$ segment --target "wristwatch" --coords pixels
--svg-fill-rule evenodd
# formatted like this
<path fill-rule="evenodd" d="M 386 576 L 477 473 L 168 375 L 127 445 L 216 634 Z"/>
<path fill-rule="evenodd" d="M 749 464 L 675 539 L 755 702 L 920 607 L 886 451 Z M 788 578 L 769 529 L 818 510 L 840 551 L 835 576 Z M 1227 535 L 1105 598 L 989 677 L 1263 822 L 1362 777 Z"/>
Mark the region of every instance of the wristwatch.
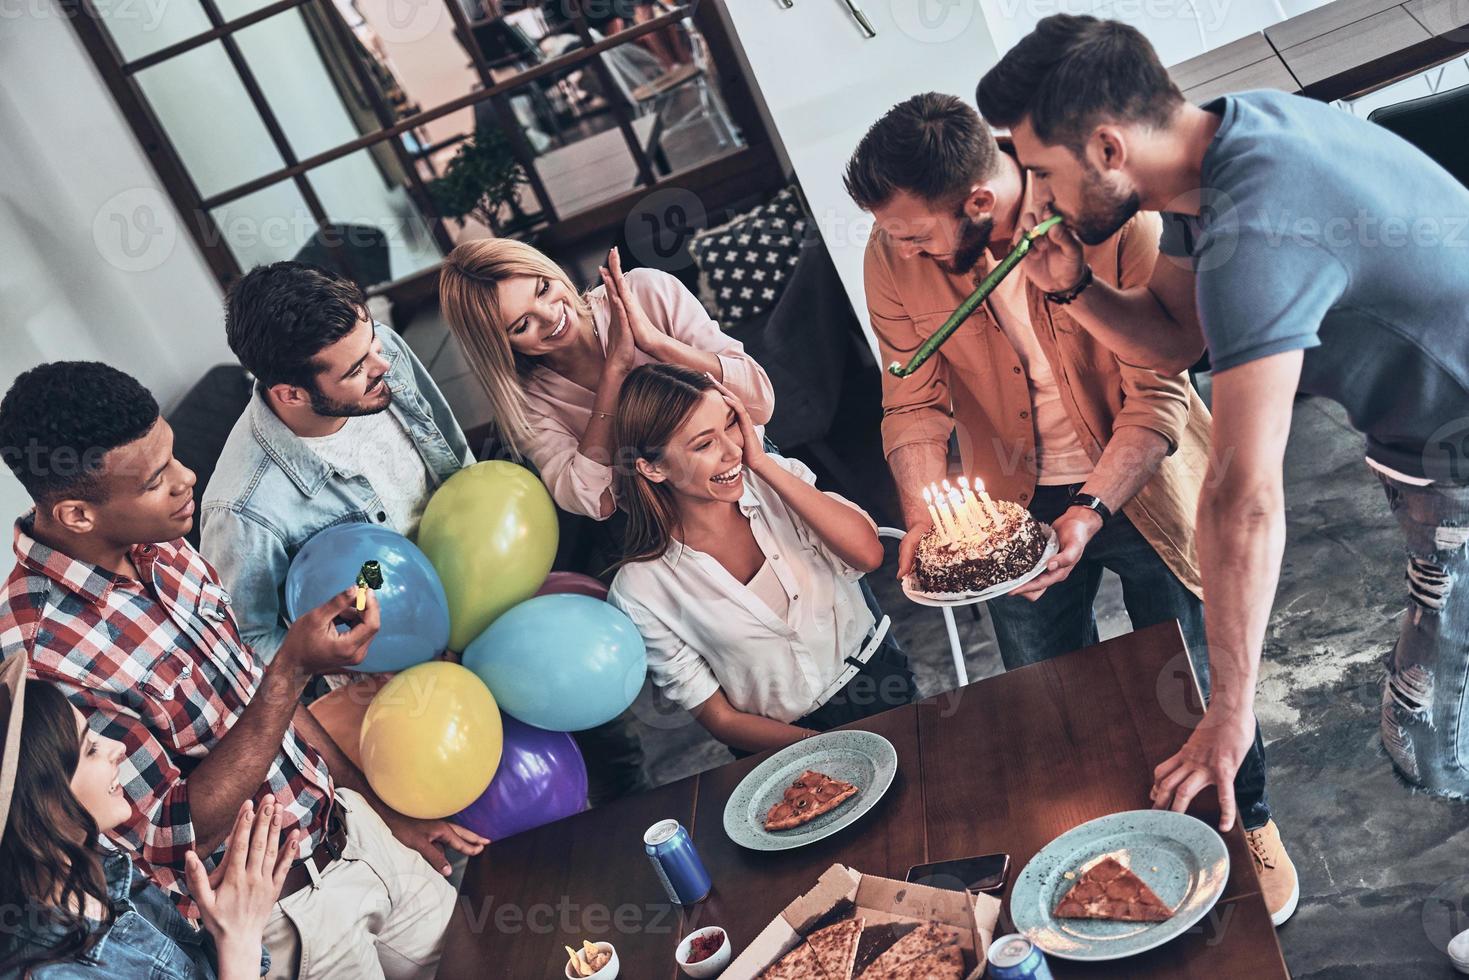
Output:
<path fill-rule="evenodd" d="M 1071 496 L 1070 507 L 1079 507 L 1091 510 L 1097 513 L 1104 525 L 1111 519 L 1112 513 L 1105 503 L 1094 495 L 1083 493 L 1078 493 Z"/>
<path fill-rule="evenodd" d="M 1093 269 L 1086 263 L 1080 280 L 1076 284 L 1068 289 L 1044 293 L 1045 298 L 1049 301 L 1060 305 L 1066 305 L 1073 301 L 1094 282 Z"/>

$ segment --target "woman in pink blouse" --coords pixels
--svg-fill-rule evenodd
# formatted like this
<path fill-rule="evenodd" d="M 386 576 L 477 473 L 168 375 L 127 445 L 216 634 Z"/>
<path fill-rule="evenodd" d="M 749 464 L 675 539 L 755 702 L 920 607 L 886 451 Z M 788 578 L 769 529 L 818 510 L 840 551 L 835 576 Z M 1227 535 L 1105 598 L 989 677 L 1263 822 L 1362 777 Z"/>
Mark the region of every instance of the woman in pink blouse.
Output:
<path fill-rule="evenodd" d="M 613 423 L 621 382 L 634 367 L 655 362 L 680 365 L 713 376 L 742 399 L 755 423 L 763 425 L 773 415 L 773 390 L 765 371 L 711 320 L 697 299 L 675 277 L 654 269 L 635 269 L 623 274 L 617 249 L 610 250 L 600 286 L 580 294 L 562 269 L 534 247 L 508 239 L 486 239 L 459 244 L 444 260 L 440 285 L 441 309 L 489 398 L 500 435 L 514 455 L 530 458 L 560 508 L 604 521 L 615 513 Z"/>

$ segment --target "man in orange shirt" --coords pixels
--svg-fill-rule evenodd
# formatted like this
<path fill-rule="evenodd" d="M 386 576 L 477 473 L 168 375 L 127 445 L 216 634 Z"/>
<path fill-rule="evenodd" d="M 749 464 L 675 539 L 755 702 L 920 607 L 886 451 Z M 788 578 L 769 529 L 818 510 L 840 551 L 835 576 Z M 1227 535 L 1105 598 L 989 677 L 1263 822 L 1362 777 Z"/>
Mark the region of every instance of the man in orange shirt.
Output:
<path fill-rule="evenodd" d="M 1177 619 L 1182 627 L 1195 672 L 1207 693 L 1208 662 L 1193 521 L 1209 453 L 1210 414 L 1183 374 L 1160 373 L 1124 363 L 1068 315 L 1066 306 L 1092 282 L 1089 276 L 1065 293 L 1044 293 L 1019 270 L 1007 278 L 934 356 L 907 378 L 883 371 L 883 444 L 902 499 L 908 531 L 900 550 L 900 576 L 910 571 L 918 541 L 931 525 L 921 488 L 947 477 L 950 439 L 956 439 L 964 473 L 981 478 L 990 494 L 1019 503 L 1056 530 L 1061 549 L 1037 580 L 989 604 L 1002 658 L 1008 669 L 1038 662 L 1098 641 L 1093 605 L 1104 568 L 1118 574 L 1134 628 Z M 888 111 L 864 136 L 846 170 L 846 189 L 877 224 L 867 246 L 864 271 L 866 299 L 884 363 L 907 361 L 1013 245 L 1019 230 L 1036 222 L 1028 175 L 970 106 L 953 96 L 931 93 L 914 97 Z M 1266 803 L 1263 749 L 1258 733 L 1235 784 L 1235 796 L 1276 925 L 1293 914 L 1300 890 Z M 1156 213 L 1140 213 L 1086 254 L 1093 276 L 1121 289 L 1147 282 L 1157 257 L 1162 222 Z"/>

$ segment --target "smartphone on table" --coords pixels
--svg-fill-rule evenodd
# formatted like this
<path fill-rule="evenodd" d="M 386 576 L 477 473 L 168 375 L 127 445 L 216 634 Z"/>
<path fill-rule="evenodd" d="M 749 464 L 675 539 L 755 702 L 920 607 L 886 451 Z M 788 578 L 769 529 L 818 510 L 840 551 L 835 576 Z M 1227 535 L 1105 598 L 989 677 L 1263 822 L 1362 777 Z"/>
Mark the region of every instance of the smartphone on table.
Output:
<path fill-rule="evenodd" d="M 1009 871 L 1010 855 L 1003 853 L 992 854 L 917 865 L 910 868 L 906 877 L 906 881 L 954 891 L 965 891 L 997 895 L 1003 891 Z"/>

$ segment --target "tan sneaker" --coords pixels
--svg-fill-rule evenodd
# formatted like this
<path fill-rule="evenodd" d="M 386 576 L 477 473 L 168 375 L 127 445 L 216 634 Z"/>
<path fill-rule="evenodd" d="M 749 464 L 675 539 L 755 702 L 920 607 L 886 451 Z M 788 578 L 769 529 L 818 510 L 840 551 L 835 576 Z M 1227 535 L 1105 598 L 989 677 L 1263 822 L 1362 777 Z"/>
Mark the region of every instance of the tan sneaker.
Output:
<path fill-rule="evenodd" d="M 1278 927 L 1287 921 L 1296 911 L 1300 895 L 1299 879 L 1294 864 L 1283 847 L 1277 825 L 1271 820 L 1261 828 L 1247 832 L 1247 838 L 1262 891 L 1273 925 Z"/>

